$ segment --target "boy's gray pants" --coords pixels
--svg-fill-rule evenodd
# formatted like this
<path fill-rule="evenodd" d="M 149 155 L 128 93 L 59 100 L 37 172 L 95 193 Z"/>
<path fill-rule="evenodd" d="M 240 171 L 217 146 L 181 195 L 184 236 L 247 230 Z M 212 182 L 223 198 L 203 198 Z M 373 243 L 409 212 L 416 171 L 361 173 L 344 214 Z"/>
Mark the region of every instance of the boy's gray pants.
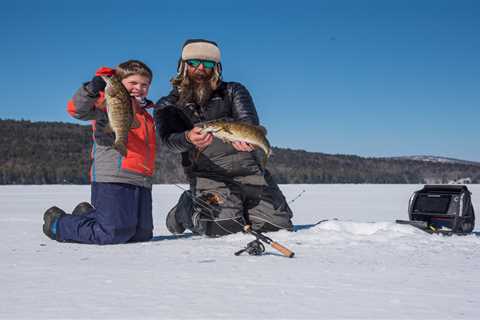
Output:
<path fill-rule="evenodd" d="M 201 177 L 197 177 L 191 187 L 191 191 L 186 191 L 181 197 L 176 207 L 177 213 L 177 221 L 194 233 L 211 236 L 221 236 L 241 231 L 246 223 L 251 225 L 254 230 L 262 232 L 276 231 L 282 229 L 293 230 L 292 219 L 292 212 L 281 191 L 268 173 L 264 176 L 254 176 L 236 177 L 230 181 Z"/>

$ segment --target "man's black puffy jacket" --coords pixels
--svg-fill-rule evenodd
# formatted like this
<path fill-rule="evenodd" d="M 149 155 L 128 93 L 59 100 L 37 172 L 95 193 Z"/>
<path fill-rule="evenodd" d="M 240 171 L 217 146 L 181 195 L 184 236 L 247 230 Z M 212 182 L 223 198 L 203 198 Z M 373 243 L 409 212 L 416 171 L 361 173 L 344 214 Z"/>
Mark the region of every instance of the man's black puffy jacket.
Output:
<path fill-rule="evenodd" d="M 177 105 L 178 93 L 174 90 L 167 96 L 160 99 L 157 104 L 154 116 L 158 133 L 163 146 L 177 153 L 182 153 L 182 164 L 185 168 L 186 174 L 191 178 L 196 176 L 209 177 L 234 177 L 239 176 L 262 175 L 262 171 L 259 165 L 255 152 L 238 152 L 228 143 L 224 143 L 218 139 L 214 139 L 212 143 L 204 150 L 198 154 L 193 144 L 186 140 L 185 132 L 193 128 L 196 123 L 220 119 L 244 122 L 255 125 L 259 124 L 257 113 L 252 99 L 247 89 L 239 83 L 233 82 L 222 82 L 219 88 L 215 90 L 206 105 L 201 107 L 192 102 L 184 105 Z"/>

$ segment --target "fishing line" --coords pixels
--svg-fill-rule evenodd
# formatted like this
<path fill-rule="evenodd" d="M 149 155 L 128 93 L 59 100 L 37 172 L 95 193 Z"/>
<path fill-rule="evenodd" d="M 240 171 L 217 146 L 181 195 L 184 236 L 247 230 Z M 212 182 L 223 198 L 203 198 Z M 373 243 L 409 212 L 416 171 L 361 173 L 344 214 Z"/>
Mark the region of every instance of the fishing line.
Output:
<path fill-rule="evenodd" d="M 289 204 L 293 203 L 294 202 L 303 195 L 304 192 L 305 194 L 305 189 L 303 190 L 294 198 L 287 202 Z"/>
<path fill-rule="evenodd" d="M 200 198 L 195 196 L 190 192 L 189 195 L 192 200 L 204 209 L 206 210 L 209 216 L 212 220 L 211 220 L 212 221 L 223 230 L 230 234 L 232 234 L 236 233 L 229 230 L 224 227 L 217 222 L 218 220 L 213 216 L 213 212 L 214 213 L 220 214 L 222 212 L 220 210 L 214 207 L 204 200 Z M 240 225 L 242 229 L 246 226 L 235 219 L 228 219 L 226 220 L 231 220 Z M 173 184 L 177 187 L 184 191 L 191 191 L 184 188 L 177 184 Z M 204 221 L 208 221 L 210 220 L 204 220 Z"/>
<path fill-rule="evenodd" d="M 276 242 L 259 232 L 252 230 L 251 225 L 243 224 L 234 219 L 233 220 L 234 222 L 241 226 L 244 231 L 254 236 L 256 240 L 249 243 L 245 249 L 239 251 L 234 255 L 238 255 L 245 251 L 247 251 L 249 254 L 260 255 L 264 252 L 265 248 L 260 242 L 260 239 L 268 244 L 273 248 L 280 252 L 285 256 L 291 258 L 294 256 L 294 252 Z M 190 191 L 190 196 L 192 200 L 205 209 L 212 220 L 218 226 L 223 230 L 230 234 L 233 234 L 237 232 L 232 232 L 219 224 L 212 215 L 212 212 L 220 213 L 220 210 L 218 210 L 203 199 L 193 196 Z M 184 191 L 189 191 L 186 189 L 176 184 L 173 184 Z M 269 220 L 268 223 L 272 223 Z"/>
<path fill-rule="evenodd" d="M 202 208 L 209 210 L 209 215 L 213 222 L 214 222 L 221 228 L 231 234 L 236 232 L 227 231 L 220 225 L 218 223 L 211 213 L 212 210 L 215 213 L 220 214 L 221 210 L 213 207 L 207 202 L 200 198 L 193 195 L 194 194 L 189 194 L 193 201 L 197 203 L 202 205 Z M 217 175 L 211 175 L 210 178 L 217 179 L 227 184 L 233 184 L 240 188 L 243 184 L 239 182 L 232 179 L 226 179 L 228 181 L 225 181 L 226 177 L 222 177 Z M 282 230 L 285 226 L 280 226 L 276 224 L 271 221 L 263 219 L 255 214 L 251 215 L 249 213 L 249 217 L 254 217 L 262 221 L 270 224 L 275 227 Z M 299 194 L 292 199 L 286 202 L 287 206 L 300 198 L 306 191 L 304 188 Z M 188 190 L 176 184 L 174 185 L 176 186 L 184 191 L 188 191 Z M 244 228 L 245 224 L 240 224 L 237 220 L 233 220 Z M 280 208 L 274 209 L 274 212 L 279 212 Z M 260 200 L 264 200 L 260 194 Z"/>
<path fill-rule="evenodd" d="M 214 213 L 220 214 L 221 212 L 222 211 L 210 205 L 209 203 L 202 199 L 198 197 L 196 197 L 191 194 L 189 194 L 192 200 L 208 211 L 209 215 L 209 216 L 212 220 L 201 219 L 199 220 L 208 221 L 212 221 L 216 223 L 219 227 L 231 234 L 237 233 L 227 230 L 216 221 L 221 221 L 223 220 L 214 218 L 210 211 L 214 211 Z M 249 213 L 249 216 L 270 224 L 279 229 L 283 229 L 284 227 L 285 226 L 280 226 L 276 224 L 269 220 L 267 220 L 256 215 L 250 215 Z M 245 227 L 245 224 L 241 224 L 241 223 L 234 219 L 222 219 L 224 220 L 231 220 L 243 227 L 241 228 Z M 185 191 L 190 191 L 176 184 L 174 185 Z M 277 209 L 274 211 L 276 212 L 279 210 Z M 297 198 L 299 197 L 298 195 Z"/>

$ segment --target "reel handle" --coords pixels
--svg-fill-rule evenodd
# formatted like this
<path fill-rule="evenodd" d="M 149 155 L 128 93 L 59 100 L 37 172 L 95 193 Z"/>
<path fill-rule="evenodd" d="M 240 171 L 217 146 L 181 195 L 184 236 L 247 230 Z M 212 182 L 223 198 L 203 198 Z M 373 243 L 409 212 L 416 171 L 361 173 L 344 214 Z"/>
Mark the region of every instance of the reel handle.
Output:
<path fill-rule="evenodd" d="M 287 248 L 267 237 L 261 233 L 254 231 L 251 227 L 251 225 L 245 225 L 244 227 L 244 231 L 253 235 L 258 239 L 268 244 L 275 249 L 287 257 L 292 258 L 294 257 L 294 252 L 293 252 Z"/>
<path fill-rule="evenodd" d="M 294 252 L 293 252 L 287 248 L 274 241 L 269 245 L 281 253 L 285 256 L 290 257 L 288 258 L 293 258 L 294 256 Z"/>

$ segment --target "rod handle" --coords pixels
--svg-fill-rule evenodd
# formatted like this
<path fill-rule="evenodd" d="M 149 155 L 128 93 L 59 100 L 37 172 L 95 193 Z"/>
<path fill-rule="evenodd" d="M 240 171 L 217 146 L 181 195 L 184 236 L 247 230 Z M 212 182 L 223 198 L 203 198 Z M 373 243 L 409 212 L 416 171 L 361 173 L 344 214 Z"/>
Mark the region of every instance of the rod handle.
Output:
<path fill-rule="evenodd" d="M 283 254 L 283 255 L 288 257 L 291 258 L 294 256 L 294 252 L 291 251 L 287 248 L 274 241 L 271 242 L 273 243 L 269 244 L 275 249 Z"/>

